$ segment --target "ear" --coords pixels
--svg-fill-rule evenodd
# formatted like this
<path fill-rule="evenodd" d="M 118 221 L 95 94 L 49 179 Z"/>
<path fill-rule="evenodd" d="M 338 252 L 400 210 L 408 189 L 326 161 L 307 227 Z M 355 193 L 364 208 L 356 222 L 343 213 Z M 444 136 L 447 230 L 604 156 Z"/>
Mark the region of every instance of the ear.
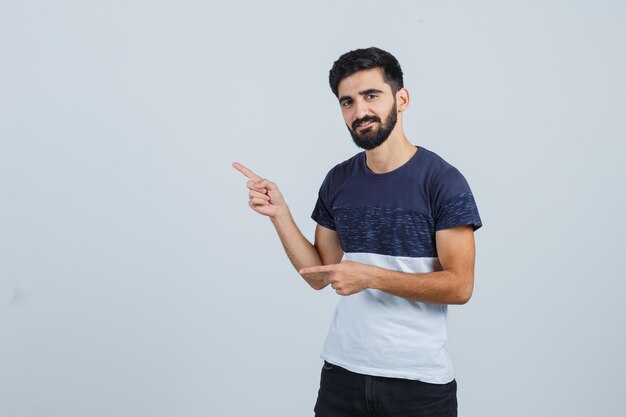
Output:
<path fill-rule="evenodd" d="M 402 112 L 408 108 L 410 101 L 410 96 L 409 92 L 406 88 L 402 88 L 396 92 L 397 110 L 398 112 Z"/>

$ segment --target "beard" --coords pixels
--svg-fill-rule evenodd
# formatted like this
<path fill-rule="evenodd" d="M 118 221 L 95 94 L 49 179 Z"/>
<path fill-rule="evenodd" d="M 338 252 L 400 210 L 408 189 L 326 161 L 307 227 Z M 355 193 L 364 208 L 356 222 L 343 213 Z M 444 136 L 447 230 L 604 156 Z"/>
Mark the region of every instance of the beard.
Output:
<path fill-rule="evenodd" d="M 395 126 L 397 122 L 397 109 L 396 102 L 394 99 L 394 103 L 388 115 L 385 120 L 384 124 L 381 124 L 381 119 L 375 116 L 365 116 L 364 118 L 356 120 L 352 123 L 352 129 L 346 125 L 355 144 L 362 149 L 369 150 L 373 149 L 379 146 L 387 140 Z M 360 132 L 356 130 L 359 124 L 368 122 L 377 122 L 379 125 L 376 130 L 374 125 Z"/>

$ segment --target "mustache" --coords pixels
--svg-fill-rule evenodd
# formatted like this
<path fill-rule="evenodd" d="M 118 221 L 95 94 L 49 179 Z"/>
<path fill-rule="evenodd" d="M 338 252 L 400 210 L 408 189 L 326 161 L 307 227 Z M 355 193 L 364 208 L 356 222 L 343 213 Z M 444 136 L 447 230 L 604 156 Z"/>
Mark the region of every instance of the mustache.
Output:
<path fill-rule="evenodd" d="M 376 122 L 380 123 L 381 122 L 380 118 L 379 118 L 375 116 L 366 116 L 362 118 L 355 120 L 352 124 L 352 129 L 355 130 L 358 126 L 358 125 L 369 122 Z"/>

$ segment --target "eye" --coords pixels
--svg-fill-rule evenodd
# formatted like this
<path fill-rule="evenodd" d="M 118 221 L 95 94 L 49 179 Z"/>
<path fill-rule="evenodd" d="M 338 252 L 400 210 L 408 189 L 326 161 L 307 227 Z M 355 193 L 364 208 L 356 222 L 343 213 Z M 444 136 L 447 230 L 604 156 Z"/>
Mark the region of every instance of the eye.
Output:
<path fill-rule="evenodd" d="M 344 107 L 348 107 L 352 102 L 351 100 L 344 100 L 341 102 L 341 106 Z"/>
<path fill-rule="evenodd" d="M 377 94 L 373 93 L 372 93 L 365 95 L 366 100 L 372 100 L 377 97 Z"/>

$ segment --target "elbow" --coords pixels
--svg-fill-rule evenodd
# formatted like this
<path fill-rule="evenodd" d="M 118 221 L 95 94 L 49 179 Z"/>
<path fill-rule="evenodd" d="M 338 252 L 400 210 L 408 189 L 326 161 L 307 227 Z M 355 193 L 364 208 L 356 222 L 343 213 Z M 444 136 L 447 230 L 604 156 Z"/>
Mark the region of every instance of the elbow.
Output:
<path fill-rule="evenodd" d="M 463 293 L 465 294 L 461 294 L 456 298 L 456 302 L 453 304 L 462 305 L 467 304 L 471 298 L 472 293 L 467 294 Z"/>
<path fill-rule="evenodd" d="M 310 276 L 308 277 L 302 276 L 310 287 L 313 289 L 318 291 L 323 289 L 328 285 L 322 277 Z"/>
<path fill-rule="evenodd" d="M 319 283 L 313 282 L 309 282 L 310 287 L 317 291 L 319 291 L 326 287 L 325 286 L 325 285 Z"/>
<path fill-rule="evenodd" d="M 451 304 L 463 305 L 468 303 L 472 296 L 473 292 L 473 278 L 465 280 L 463 284 L 458 286 L 457 290 L 456 290 Z"/>
<path fill-rule="evenodd" d="M 319 291 L 323 290 L 329 284 L 325 284 L 321 283 L 323 284 L 310 284 L 310 285 L 314 290 Z"/>

